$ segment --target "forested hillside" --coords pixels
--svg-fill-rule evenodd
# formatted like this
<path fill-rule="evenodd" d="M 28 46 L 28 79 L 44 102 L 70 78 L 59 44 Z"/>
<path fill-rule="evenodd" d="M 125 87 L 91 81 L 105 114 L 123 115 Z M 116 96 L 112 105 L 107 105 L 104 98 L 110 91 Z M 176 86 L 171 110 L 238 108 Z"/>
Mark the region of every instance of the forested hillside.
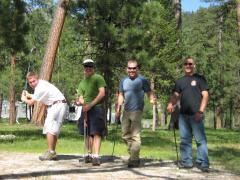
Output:
<path fill-rule="evenodd" d="M 91 58 L 96 61 L 96 70 L 103 75 L 107 83 L 107 101 L 108 108 L 113 103 L 114 95 L 117 90 L 119 79 L 126 74 L 126 62 L 128 58 L 135 58 L 139 61 L 141 73 L 147 77 L 154 85 L 159 104 L 164 108 L 168 100 L 175 79 L 181 76 L 181 68 L 183 57 L 190 55 L 196 59 L 198 72 L 205 76 L 209 84 L 210 90 L 210 98 L 208 110 L 214 112 L 215 128 L 240 126 L 240 108 L 239 104 L 240 98 L 239 92 L 240 84 L 240 50 L 237 9 L 239 1 L 235 0 L 223 1 L 216 6 L 212 6 L 207 9 L 201 9 L 193 13 L 182 13 L 182 24 L 176 23 L 176 15 L 174 1 L 164 0 L 148 0 L 126 1 L 112 0 L 90 1 L 79 0 L 77 1 L 69 1 L 67 12 L 58 50 L 51 81 L 65 93 L 66 98 L 70 102 L 76 98 L 76 91 L 78 84 L 83 77 L 82 62 L 84 58 Z M 15 95 L 15 100 L 20 100 L 20 95 L 24 87 L 26 73 L 30 70 L 40 71 L 51 26 L 57 4 L 51 0 L 10 0 L 0 0 L 0 89 L 1 99 L 9 99 Z"/>

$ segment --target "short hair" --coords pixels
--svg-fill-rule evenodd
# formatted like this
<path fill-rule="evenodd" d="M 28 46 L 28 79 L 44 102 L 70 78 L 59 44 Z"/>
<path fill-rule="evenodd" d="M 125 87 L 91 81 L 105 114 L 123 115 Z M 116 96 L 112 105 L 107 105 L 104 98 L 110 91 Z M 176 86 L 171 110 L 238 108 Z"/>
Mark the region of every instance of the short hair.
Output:
<path fill-rule="evenodd" d="M 195 59 L 191 56 L 187 56 L 184 58 L 184 62 L 188 60 L 188 59 L 192 59 L 195 63 Z"/>
<path fill-rule="evenodd" d="M 30 79 L 32 77 L 36 77 L 38 80 L 38 74 L 34 72 L 28 72 L 26 76 L 27 79 Z"/>
<path fill-rule="evenodd" d="M 138 67 L 138 62 L 134 59 L 128 59 L 127 63 L 136 63 Z"/>

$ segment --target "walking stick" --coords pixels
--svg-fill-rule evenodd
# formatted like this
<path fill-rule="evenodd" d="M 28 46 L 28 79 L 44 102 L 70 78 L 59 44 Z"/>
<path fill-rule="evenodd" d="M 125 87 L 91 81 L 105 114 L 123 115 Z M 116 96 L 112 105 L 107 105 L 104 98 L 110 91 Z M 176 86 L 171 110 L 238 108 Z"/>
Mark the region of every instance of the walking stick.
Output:
<path fill-rule="evenodd" d="M 116 136 L 118 128 L 118 124 L 120 123 L 120 116 L 117 118 L 115 115 L 115 120 L 117 124 L 116 127 L 114 131 L 115 131 L 114 135 L 113 139 L 114 138 L 113 145 L 112 154 L 112 158 L 114 154 L 116 140 Z M 119 112 L 121 112 L 121 104 L 119 107 Z"/>
<path fill-rule="evenodd" d="M 170 122 L 172 123 L 172 127 L 174 136 L 175 147 L 176 151 L 177 162 L 177 166 L 179 166 L 179 161 L 178 150 L 176 138 L 175 126 L 175 122 L 177 122 L 179 117 L 179 109 L 178 111 L 176 106 L 174 109 L 174 110 L 171 115 L 171 119 Z"/>
<path fill-rule="evenodd" d="M 23 87 L 23 92 L 27 91 L 28 82 L 27 77 L 28 74 L 30 70 L 30 66 L 31 66 L 30 62 L 28 62 L 27 75 L 26 73 L 24 88 Z M 27 113 L 28 109 L 28 105 L 26 102 L 25 106 L 26 104 L 25 109 L 26 120 L 27 118 L 28 120 L 28 114 Z M 16 121 L 19 125 L 20 123 L 18 122 L 18 118 L 16 118 Z M 30 119 L 31 121 L 31 117 L 30 115 Z"/>
<path fill-rule="evenodd" d="M 173 127 L 174 138 L 175 142 L 176 153 L 177 159 L 177 166 L 179 166 L 179 160 L 178 153 L 178 149 L 176 139 L 175 127 Z"/>
<path fill-rule="evenodd" d="M 86 144 L 87 140 L 86 142 L 87 132 L 88 134 L 87 130 L 88 126 L 87 128 L 87 112 L 84 112 L 84 125 L 83 123 L 84 131 L 84 159 L 86 155 L 86 147 L 87 149 Z"/>

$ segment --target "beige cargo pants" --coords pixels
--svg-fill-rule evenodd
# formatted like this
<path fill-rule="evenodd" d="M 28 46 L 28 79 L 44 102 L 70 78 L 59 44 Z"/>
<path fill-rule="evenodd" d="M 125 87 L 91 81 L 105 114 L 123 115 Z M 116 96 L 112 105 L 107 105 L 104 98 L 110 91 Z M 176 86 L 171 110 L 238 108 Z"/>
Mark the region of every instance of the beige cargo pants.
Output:
<path fill-rule="evenodd" d="M 128 146 L 128 151 L 130 155 L 129 161 L 135 160 L 139 160 L 140 147 L 141 143 L 141 139 L 140 135 L 141 129 L 141 121 L 143 112 L 141 111 L 131 111 L 133 112 L 128 111 L 124 111 L 123 113 L 122 120 L 122 137 Z"/>

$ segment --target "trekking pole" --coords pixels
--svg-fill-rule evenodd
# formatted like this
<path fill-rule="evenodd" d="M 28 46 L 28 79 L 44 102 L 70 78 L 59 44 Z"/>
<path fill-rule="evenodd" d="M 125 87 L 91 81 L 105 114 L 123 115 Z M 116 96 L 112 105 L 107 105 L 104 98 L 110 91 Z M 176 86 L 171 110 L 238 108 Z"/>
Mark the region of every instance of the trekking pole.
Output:
<path fill-rule="evenodd" d="M 32 63 L 28 62 L 28 66 L 27 73 L 25 78 L 24 91 L 27 91 L 28 83 L 27 76 L 30 71 L 31 64 Z M 27 115 L 28 107 L 27 103 L 26 102 L 25 111 L 26 119 L 28 119 L 28 113 Z M 31 116 L 29 116 L 29 120 L 31 121 Z M 29 106 L 30 112 L 31 110 L 31 108 L 30 110 L 31 106 Z M 18 120 L 17 123 L 19 124 Z"/>
<path fill-rule="evenodd" d="M 87 121 L 87 112 L 84 112 L 84 125 L 83 123 L 84 131 L 84 159 L 86 155 L 86 144 L 87 140 L 86 142 L 87 130 L 87 123 L 86 125 Z"/>
<path fill-rule="evenodd" d="M 113 139 L 114 137 L 113 143 L 112 156 L 113 158 L 115 148 L 116 138 L 118 127 L 119 122 L 120 124 L 120 115 L 117 119 L 115 115 L 115 120 L 117 124 L 116 127 L 114 131 L 115 131 L 114 135 Z M 121 106 L 120 104 L 119 111 L 120 113 L 121 111 Z"/>
<path fill-rule="evenodd" d="M 177 163 L 177 167 L 179 164 L 179 159 L 178 154 L 178 150 L 176 138 L 175 127 L 173 127 L 174 138 L 176 151 Z"/>
<path fill-rule="evenodd" d="M 179 162 L 178 149 L 176 137 L 175 127 L 175 123 L 178 121 L 179 115 L 179 111 L 176 110 L 176 106 L 174 109 L 174 110 L 171 115 L 172 129 L 173 129 L 174 139 L 176 152 L 177 162 L 177 166 L 179 166 Z"/>
<path fill-rule="evenodd" d="M 25 79 L 24 90 L 27 90 L 27 83 L 28 85 L 27 75 L 26 75 Z M 31 64 L 30 63 L 29 61 L 28 65 L 27 74 L 29 73 Z"/>
<path fill-rule="evenodd" d="M 114 131 L 115 131 L 114 136 L 113 147 L 112 152 L 112 156 L 113 158 L 115 148 L 116 138 L 117 131 L 118 127 L 118 124 L 120 120 L 120 118 L 114 118 L 116 119 L 116 123 L 117 123 L 116 127 Z"/>

